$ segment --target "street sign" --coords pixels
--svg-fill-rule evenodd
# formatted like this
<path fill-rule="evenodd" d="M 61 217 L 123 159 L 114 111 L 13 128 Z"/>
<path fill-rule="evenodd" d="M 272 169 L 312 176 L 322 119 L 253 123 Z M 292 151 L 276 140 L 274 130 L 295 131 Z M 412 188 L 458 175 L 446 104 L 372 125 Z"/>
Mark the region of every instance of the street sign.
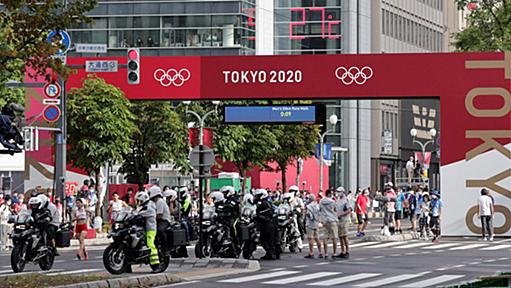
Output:
<path fill-rule="evenodd" d="M 87 44 L 77 43 L 75 44 L 76 52 L 79 53 L 107 53 L 107 45 L 105 44 Z"/>
<path fill-rule="evenodd" d="M 71 39 L 69 35 L 66 31 L 59 31 L 58 35 L 56 31 L 51 31 L 47 37 L 47 41 L 52 44 L 55 43 L 59 43 L 65 47 L 64 50 L 60 49 L 57 51 L 56 55 L 63 55 L 70 49 L 71 45 Z"/>
<path fill-rule="evenodd" d="M 60 99 L 43 99 L 43 104 L 46 105 L 60 105 Z"/>
<path fill-rule="evenodd" d="M 201 165 L 207 169 L 204 170 L 208 170 L 204 172 L 208 173 L 209 171 L 209 166 L 210 168 L 215 162 L 215 157 L 214 153 L 212 149 L 205 145 L 203 145 L 203 151 L 202 149 L 203 157 L 203 165 Z M 199 145 L 198 145 L 194 147 L 190 153 L 189 158 L 192 165 L 195 170 L 199 170 L 200 166 L 199 159 L 200 152 L 198 151 L 200 150 Z"/>
<path fill-rule="evenodd" d="M 61 86 L 56 83 L 48 83 L 44 88 L 44 93 L 47 97 L 54 98 L 60 96 L 61 90 Z"/>
<path fill-rule="evenodd" d="M 43 117 L 47 122 L 52 123 L 58 121 L 61 115 L 61 111 L 58 106 L 52 105 L 48 105 L 50 106 L 46 106 L 43 111 Z"/>
<path fill-rule="evenodd" d="M 117 72 L 118 70 L 118 61 L 116 60 L 95 60 L 93 61 L 86 61 L 86 72 L 96 73 L 111 72 Z"/>

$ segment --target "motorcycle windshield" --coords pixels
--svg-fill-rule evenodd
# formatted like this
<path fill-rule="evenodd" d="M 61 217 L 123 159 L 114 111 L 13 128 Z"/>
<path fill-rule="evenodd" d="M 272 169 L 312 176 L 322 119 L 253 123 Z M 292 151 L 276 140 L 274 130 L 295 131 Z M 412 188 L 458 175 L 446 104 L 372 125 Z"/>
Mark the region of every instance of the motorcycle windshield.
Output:
<path fill-rule="evenodd" d="M 22 210 L 18 216 L 16 218 L 15 223 L 18 224 L 23 224 L 34 221 L 29 211 L 27 210 Z"/>

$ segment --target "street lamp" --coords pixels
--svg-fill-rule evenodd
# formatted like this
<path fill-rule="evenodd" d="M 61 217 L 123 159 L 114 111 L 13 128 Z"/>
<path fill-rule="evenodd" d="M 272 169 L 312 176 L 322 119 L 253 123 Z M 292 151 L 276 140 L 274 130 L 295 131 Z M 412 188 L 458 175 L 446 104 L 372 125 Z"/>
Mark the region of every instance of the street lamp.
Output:
<path fill-rule="evenodd" d="M 333 129 L 325 131 L 323 134 L 319 133 L 320 143 L 320 176 L 319 182 L 320 190 L 322 190 L 323 186 L 323 167 L 324 157 L 323 148 L 324 138 L 329 134 L 335 130 L 335 125 L 337 124 L 338 120 L 338 119 L 337 115 L 333 114 L 329 117 L 329 123 L 333 125 Z"/>
<path fill-rule="evenodd" d="M 203 132 L 206 119 L 210 116 L 217 113 L 217 108 L 221 101 L 211 101 L 215 106 L 214 110 L 209 111 L 202 116 L 198 114 L 198 113 L 188 109 L 192 101 L 183 101 L 183 104 L 186 105 L 186 114 L 192 115 L 197 118 L 199 125 L 199 187 L 199 241 L 199 246 L 202 252 L 203 236 L 202 226 L 203 210 L 203 187 L 204 169 L 203 164 L 204 160 L 203 149 L 204 139 L 204 134 Z M 204 256 L 200 253 L 199 258 L 201 258 Z"/>
<path fill-rule="evenodd" d="M 437 132 L 438 131 L 434 128 L 431 128 L 428 132 L 432 139 L 427 141 L 428 142 L 422 143 L 422 142 L 415 139 L 418 133 L 417 129 L 413 128 L 410 130 L 410 134 L 413 138 L 413 143 L 418 144 L 421 148 L 422 157 L 422 161 L 421 166 L 424 167 L 426 151 L 426 148 L 429 144 L 433 144 L 434 142 L 434 137 L 436 136 Z"/>

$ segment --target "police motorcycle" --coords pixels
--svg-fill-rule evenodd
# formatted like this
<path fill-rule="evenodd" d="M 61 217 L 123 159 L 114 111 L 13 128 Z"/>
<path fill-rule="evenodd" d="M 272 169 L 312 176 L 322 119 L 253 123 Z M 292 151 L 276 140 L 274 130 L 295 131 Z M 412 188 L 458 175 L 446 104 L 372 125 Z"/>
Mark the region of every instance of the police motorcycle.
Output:
<path fill-rule="evenodd" d="M 210 257 L 212 252 L 211 239 L 214 238 L 212 234 L 214 227 L 213 228 L 215 212 L 214 214 L 214 208 L 210 209 L 204 209 L 203 213 L 202 226 L 204 233 L 203 232 L 202 246 L 197 242 L 195 246 L 195 255 L 197 258 Z"/>
<path fill-rule="evenodd" d="M 259 225 L 255 222 L 254 217 L 256 214 L 256 207 L 254 204 L 254 200 L 252 194 L 246 194 L 243 199 L 243 207 L 241 213 L 239 229 L 240 240 L 241 240 L 242 255 L 244 259 L 251 259 L 258 246 L 260 243 L 260 230 Z"/>
<path fill-rule="evenodd" d="M 292 197 L 291 193 L 285 193 L 283 197 L 283 201 L 276 210 L 277 218 L 277 227 L 278 237 L 280 240 L 280 253 L 284 252 L 287 246 L 289 246 L 289 251 L 294 253 L 302 249 L 301 237 L 295 216 L 295 212 L 290 204 Z"/>
<path fill-rule="evenodd" d="M 23 150 L 18 146 L 23 146 L 25 142 L 23 138 L 22 134 L 20 130 L 24 125 L 22 115 L 24 111 L 23 106 L 14 103 L 10 103 L 1 108 L 0 115 L 0 145 L 8 150 L 0 150 L 0 154 L 7 154 L 14 155 L 14 153 L 19 153 Z"/>
<path fill-rule="evenodd" d="M 11 267 L 15 273 L 23 272 L 27 263 L 32 263 L 39 266 L 43 271 L 47 271 L 51 269 L 53 265 L 56 251 L 47 240 L 47 235 L 45 229 L 50 221 L 50 215 L 47 211 L 33 217 L 30 210 L 21 210 L 19 214 L 10 218 L 8 222 L 14 225 L 13 231 L 10 235 L 14 246 L 11 255 Z M 39 209 L 42 205 L 39 197 L 32 197 L 28 202 L 30 209 Z M 72 229 L 71 224 L 60 224 L 60 229 L 67 232 L 69 237 L 69 230 Z"/>
<path fill-rule="evenodd" d="M 224 223 L 220 217 L 215 213 L 210 219 L 211 223 L 209 227 L 203 229 L 203 241 L 202 245 L 210 245 L 211 249 L 209 255 L 210 257 L 231 258 L 238 258 L 238 255 L 229 231 L 230 227 Z M 216 209 L 221 209 L 221 206 L 224 200 L 224 195 L 220 192 L 212 192 L 210 196 L 215 204 Z M 206 249 L 206 247 L 200 247 L 198 242 L 195 249 L 196 253 L 200 253 Z M 208 255 L 195 254 L 204 257 Z"/>
<path fill-rule="evenodd" d="M 108 272 L 115 275 L 122 274 L 126 272 L 131 272 L 131 264 L 145 264 L 150 266 L 153 271 L 163 272 L 168 268 L 170 261 L 170 252 L 166 245 L 157 239 L 154 244 L 158 250 L 159 265 L 150 265 L 150 250 L 146 245 L 145 226 L 145 218 L 130 208 L 125 208 L 118 215 L 113 226 L 112 231 L 107 237 L 114 240 L 104 251 L 103 256 L 103 264 Z"/>
<path fill-rule="evenodd" d="M 171 258 L 188 258 L 188 252 L 186 247 L 188 243 L 187 240 L 186 225 L 183 218 L 181 221 L 177 215 L 170 215 L 173 219 L 169 231 L 168 235 L 170 236 L 169 240 L 172 240 L 171 246 L 169 247 L 170 251 Z M 164 196 L 168 205 L 170 206 L 170 203 L 176 201 L 178 197 L 176 190 L 170 189 L 163 192 L 163 196 Z M 179 209 L 179 204 L 177 204 Z"/>

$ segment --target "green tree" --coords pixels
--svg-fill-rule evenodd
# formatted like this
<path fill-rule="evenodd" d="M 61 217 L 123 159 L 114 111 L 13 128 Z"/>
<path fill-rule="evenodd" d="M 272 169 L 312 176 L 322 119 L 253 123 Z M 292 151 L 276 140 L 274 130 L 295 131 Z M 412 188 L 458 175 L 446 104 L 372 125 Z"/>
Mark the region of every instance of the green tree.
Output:
<path fill-rule="evenodd" d="M 127 174 L 128 182 L 138 184 L 141 189 L 148 181 L 147 175 L 152 164 L 161 163 L 170 163 L 174 164 L 174 168 L 184 171 L 189 171 L 188 154 L 189 150 L 188 145 L 188 133 L 187 126 L 181 115 L 174 110 L 170 102 L 137 102 L 132 104 L 131 109 L 132 113 L 137 116 L 134 122 L 138 128 L 138 132 L 134 134 L 130 142 L 131 152 L 125 155 L 122 167 L 122 172 Z"/>
<path fill-rule="evenodd" d="M 84 23 L 88 23 L 92 20 L 83 14 L 91 10 L 97 5 L 97 0 L 66 1 L 58 0 L 35 1 L 31 0 L 0 0 L 3 6 L 0 12 L 0 72 L 0 85 L 20 74 L 24 75 L 25 69 L 30 66 L 35 72 L 30 76 L 43 76 L 48 80 L 50 76 L 50 69 L 63 77 L 67 76 L 70 70 L 63 66 L 61 62 L 50 57 L 61 47 L 57 44 L 53 45 L 47 42 L 47 36 L 50 31 L 75 28 Z"/>
<path fill-rule="evenodd" d="M 257 167 L 268 168 L 267 161 L 271 156 L 272 150 L 277 149 L 279 144 L 276 136 L 271 129 L 271 126 L 263 125 L 246 126 L 238 125 L 231 126 L 227 125 L 218 125 L 215 129 L 215 152 L 221 157 L 222 161 L 230 161 L 235 165 L 241 177 L 245 178 L 247 171 Z"/>
<path fill-rule="evenodd" d="M 81 88 L 73 88 L 68 95 L 67 105 L 68 127 L 68 141 L 69 145 L 68 162 L 96 176 L 96 183 L 100 183 L 99 179 L 100 169 L 107 162 L 113 163 L 121 161 L 130 150 L 132 135 L 137 132 L 137 128 L 133 123 L 135 118 L 130 109 L 131 105 L 121 90 L 111 84 L 107 84 L 105 80 L 90 74 L 83 82 Z"/>
<path fill-rule="evenodd" d="M 289 164 L 300 157 L 303 158 L 307 158 L 314 154 L 315 149 L 315 145 L 318 141 L 319 127 L 316 125 L 278 125 L 272 127 L 272 131 L 278 141 L 278 145 L 271 152 L 270 156 L 267 160 L 276 162 L 278 166 L 278 170 L 282 172 L 282 187 L 283 191 L 286 191 L 287 183 L 286 174 Z"/>
<path fill-rule="evenodd" d="M 453 43 L 458 51 L 511 51 L 511 5 L 510 1 L 502 0 L 482 0 L 478 1 L 468 0 L 456 0 L 459 9 L 462 10 L 471 3 L 477 3 L 477 7 L 470 12 L 467 17 L 467 27 L 462 31 L 455 34 Z"/>

